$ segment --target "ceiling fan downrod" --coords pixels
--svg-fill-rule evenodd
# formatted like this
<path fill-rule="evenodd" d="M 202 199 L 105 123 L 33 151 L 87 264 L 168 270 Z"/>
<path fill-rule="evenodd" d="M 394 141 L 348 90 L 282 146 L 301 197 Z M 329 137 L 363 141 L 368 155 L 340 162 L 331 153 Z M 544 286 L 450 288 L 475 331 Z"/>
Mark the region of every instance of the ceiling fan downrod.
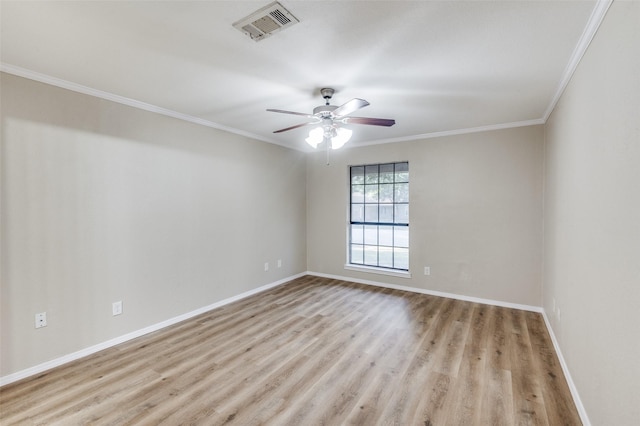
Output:
<path fill-rule="evenodd" d="M 321 94 L 325 100 L 325 105 L 329 105 L 330 104 L 330 100 L 334 94 L 335 92 L 335 90 L 331 88 L 322 88 L 320 91 Z"/>

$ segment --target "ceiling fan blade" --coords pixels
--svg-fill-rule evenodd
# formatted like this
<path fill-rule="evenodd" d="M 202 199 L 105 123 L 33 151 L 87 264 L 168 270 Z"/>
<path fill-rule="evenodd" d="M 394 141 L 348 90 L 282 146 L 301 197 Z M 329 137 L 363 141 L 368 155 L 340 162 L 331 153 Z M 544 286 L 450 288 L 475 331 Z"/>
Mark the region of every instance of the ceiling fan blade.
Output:
<path fill-rule="evenodd" d="M 277 130 L 272 133 L 280 133 L 291 130 L 309 125 L 317 124 L 317 122 L 311 122 L 309 123 L 304 123 L 296 125 L 278 130 Z"/>
<path fill-rule="evenodd" d="M 354 98 L 339 107 L 332 112 L 334 116 L 341 117 L 349 114 L 369 105 L 369 103 L 365 100 L 357 98 Z"/>
<path fill-rule="evenodd" d="M 345 124 L 362 124 L 369 125 L 384 126 L 389 127 L 395 125 L 395 119 L 370 118 L 366 117 L 347 117 L 344 119 Z"/>
<path fill-rule="evenodd" d="M 296 115 L 303 116 L 309 118 L 314 118 L 316 117 L 312 115 L 307 113 L 303 113 L 290 111 L 277 109 L 268 109 L 265 111 L 280 113 Z"/>

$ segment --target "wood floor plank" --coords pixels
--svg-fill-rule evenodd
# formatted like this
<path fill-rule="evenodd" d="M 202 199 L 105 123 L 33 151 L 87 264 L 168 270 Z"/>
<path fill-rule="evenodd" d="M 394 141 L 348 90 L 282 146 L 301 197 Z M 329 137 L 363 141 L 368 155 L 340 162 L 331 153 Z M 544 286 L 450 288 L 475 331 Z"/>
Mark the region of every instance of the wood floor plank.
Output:
<path fill-rule="evenodd" d="M 510 354 L 505 331 L 505 309 L 496 307 L 487 307 L 487 328 L 490 334 L 487 344 L 486 357 L 486 390 L 483 394 L 482 408 L 480 418 L 482 423 L 491 425 L 508 424 L 514 424 L 512 382 L 510 367 Z"/>
<path fill-rule="evenodd" d="M 283 285 L 27 379 L 0 388 L 0 425 L 141 425 L 420 425 L 581 425 L 580 420 L 551 341 L 540 314 L 306 275 Z"/>
<path fill-rule="evenodd" d="M 541 316 L 530 313 L 525 313 L 527 326 L 530 331 L 530 339 L 534 355 L 533 359 L 536 366 L 536 376 L 540 379 L 545 408 L 550 424 L 572 425 L 573 419 L 579 416 L 574 403 L 569 397 L 570 391 L 556 354 L 553 348 L 553 344 Z"/>
<path fill-rule="evenodd" d="M 486 384 L 486 346 L 489 335 L 485 317 L 486 313 L 485 307 L 473 304 L 473 312 L 470 321 L 466 323 L 469 337 L 461 341 L 466 343 L 455 385 L 451 391 L 459 396 L 454 399 L 450 399 L 448 423 L 453 424 L 483 424 L 480 416 Z"/>
<path fill-rule="evenodd" d="M 527 425 L 549 425 L 542 397 L 542 390 L 539 384 L 540 377 L 535 375 L 535 364 L 524 312 L 515 310 L 510 312 L 512 321 L 511 346 L 510 350 L 512 370 L 512 380 L 513 394 L 520 396 L 514 399 L 514 415 L 516 424 Z"/>

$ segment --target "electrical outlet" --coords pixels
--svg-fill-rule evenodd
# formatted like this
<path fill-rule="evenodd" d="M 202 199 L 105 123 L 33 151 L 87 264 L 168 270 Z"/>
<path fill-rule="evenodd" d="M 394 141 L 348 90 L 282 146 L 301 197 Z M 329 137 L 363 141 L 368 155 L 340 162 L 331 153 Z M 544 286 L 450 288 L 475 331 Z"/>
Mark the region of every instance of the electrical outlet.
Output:
<path fill-rule="evenodd" d="M 424 269 L 424 275 L 430 275 L 431 271 L 430 272 L 430 268 L 429 266 L 425 266 Z"/>
<path fill-rule="evenodd" d="M 113 316 L 121 315 L 123 312 L 123 306 L 122 301 L 117 301 L 112 304 L 112 310 Z"/>
<path fill-rule="evenodd" d="M 280 268 L 282 267 L 282 261 L 283 260 L 279 259 L 277 261 L 277 267 Z"/>
<path fill-rule="evenodd" d="M 264 264 L 264 270 L 265 272 L 269 270 L 269 264 L 270 263 L 266 262 Z"/>
<path fill-rule="evenodd" d="M 35 329 L 39 328 L 46 327 L 47 323 L 46 312 L 41 312 L 43 313 L 39 313 L 35 314 Z"/>

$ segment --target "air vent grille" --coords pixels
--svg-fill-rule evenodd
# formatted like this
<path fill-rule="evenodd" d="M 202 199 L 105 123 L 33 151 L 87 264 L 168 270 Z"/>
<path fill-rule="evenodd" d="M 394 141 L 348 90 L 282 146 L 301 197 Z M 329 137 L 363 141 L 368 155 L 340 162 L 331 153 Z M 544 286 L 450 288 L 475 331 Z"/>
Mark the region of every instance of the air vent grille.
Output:
<path fill-rule="evenodd" d="M 287 16 L 283 14 L 281 10 L 277 9 L 274 11 L 270 12 L 270 15 L 279 22 L 283 26 L 291 22 L 291 21 Z"/>
<path fill-rule="evenodd" d="M 259 41 L 268 37 L 275 33 L 291 26 L 299 22 L 293 15 L 278 2 L 274 2 L 246 17 L 234 23 L 233 26 L 247 35 L 254 41 Z"/>
<path fill-rule="evenodd" d="M 269 16 L 265 16 L 251 23 L 254 26 L 264 33 L 271 33 L 279 29 L 281 26 Z"/>

